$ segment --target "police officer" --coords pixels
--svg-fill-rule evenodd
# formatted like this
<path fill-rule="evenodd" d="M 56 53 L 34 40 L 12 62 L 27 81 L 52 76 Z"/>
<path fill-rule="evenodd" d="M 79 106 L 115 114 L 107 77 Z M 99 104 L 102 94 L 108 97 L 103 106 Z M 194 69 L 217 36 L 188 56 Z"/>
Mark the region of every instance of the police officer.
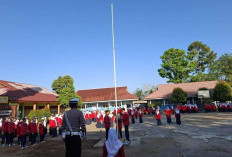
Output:
<path fill-rule="evenodd" d="M 82 112 L 77 110 L 77 107 L 79 99 L 76 98 L 69 101 L 69 106 L 72 109 L 64 113 L 62 124 L 62 131 L 63 129 L 62 137 L 65 143 L 66 148 L 66 152 L 65 153 L 66 157 L 81 157 L 81 145 L 82 141 L 81 138 L 86 138 L 86 129 L 85 120 L 83 115 Z"/>

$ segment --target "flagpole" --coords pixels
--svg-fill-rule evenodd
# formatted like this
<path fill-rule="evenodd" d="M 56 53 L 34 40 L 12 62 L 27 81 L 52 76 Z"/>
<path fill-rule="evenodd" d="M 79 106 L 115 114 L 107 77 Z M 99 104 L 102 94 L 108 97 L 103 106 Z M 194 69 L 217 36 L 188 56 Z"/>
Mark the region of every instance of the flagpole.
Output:
<path fill-rule="evenodd" d="M 115 51 L 114 36 L 114 27 L 113 12 L 113 3 L 111 3 L 111 8 L 112 22 L 112 35 L 113 49 L 113 55 L 114 69 L 114 79 L 115 93 L 115 99 L 116 113 L 116 118 L 117 126 L 116 124 L 117 136 L 118 134 L 118 124 L 117 109 L 117 89 L 116 74 L 116 66 Z"/>

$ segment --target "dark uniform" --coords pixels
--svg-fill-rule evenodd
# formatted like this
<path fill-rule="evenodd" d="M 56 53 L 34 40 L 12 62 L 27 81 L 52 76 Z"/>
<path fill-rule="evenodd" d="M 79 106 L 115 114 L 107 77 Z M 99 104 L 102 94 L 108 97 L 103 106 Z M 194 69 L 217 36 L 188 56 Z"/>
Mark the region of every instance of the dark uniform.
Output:
<path fill-rule="evenodd" d="M 83 115 L 81 111 L 79 111 L 75 108 L 72 108 L 71 104 L 75 104 L 75 102 L 77 106 L 79 99 L 73 99 L 69 102 L 72 109 L 64 113 L 62 124 L 63 135 L 65 134 L 66 135 L 64 141 L 65 139 L 66 153 L 66 157 L 81 157 L 81 136 L 80 132 L 84 133 L 84 139 L 86 136 L 86 131 L 85 120 Z M 71 129 L 69 127 L 68 122 L 69 122 Z"/>

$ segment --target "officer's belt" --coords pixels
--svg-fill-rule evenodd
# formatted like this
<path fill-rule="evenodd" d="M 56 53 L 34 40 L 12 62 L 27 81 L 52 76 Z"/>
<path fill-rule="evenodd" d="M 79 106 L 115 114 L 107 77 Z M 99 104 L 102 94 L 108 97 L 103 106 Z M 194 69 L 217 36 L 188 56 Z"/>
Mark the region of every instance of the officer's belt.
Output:
<path fill-rule="evenodd" d="M 72 136 L 77 135 L 81 136 L 81 132 L 65 132 L 66 135 L 71 135 Z"/>

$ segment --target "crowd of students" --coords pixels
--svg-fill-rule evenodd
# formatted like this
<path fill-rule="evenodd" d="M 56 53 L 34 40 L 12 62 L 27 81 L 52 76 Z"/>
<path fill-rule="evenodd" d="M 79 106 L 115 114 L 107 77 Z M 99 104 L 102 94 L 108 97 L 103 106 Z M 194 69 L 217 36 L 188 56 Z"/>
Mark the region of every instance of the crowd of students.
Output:
<path fill-rule="evenodd" d="M 17 118 L 8 117 L 0 118 L 0 135 L 2 147 L 9 146 L 13 146 L 17 144 L 19 146 L 23 149 L 27 147 L 26 145 L 28 141 L 31 146 L 35 146 L 37 143 L 37 138 L 39 138 L 39 142 L 44 143 L 45 141 L 45 137 L 47 134 L 47 129 L 49 129 L 49 136 L 50 134 L 53 138 L 58 136 L 57 135 L 57 130 L 59 130 L 59 134 L 61 135 L 62 115 L 58 115 L 54 116 L 52 115 L 48 121 L 46 117 L 42 118 L 38 123 L 37 117 L 33 117 L 29 123 L 29 119 L 25 117 L 26 118 L 19 119 L 21 118 L 15 119 Z"/>

